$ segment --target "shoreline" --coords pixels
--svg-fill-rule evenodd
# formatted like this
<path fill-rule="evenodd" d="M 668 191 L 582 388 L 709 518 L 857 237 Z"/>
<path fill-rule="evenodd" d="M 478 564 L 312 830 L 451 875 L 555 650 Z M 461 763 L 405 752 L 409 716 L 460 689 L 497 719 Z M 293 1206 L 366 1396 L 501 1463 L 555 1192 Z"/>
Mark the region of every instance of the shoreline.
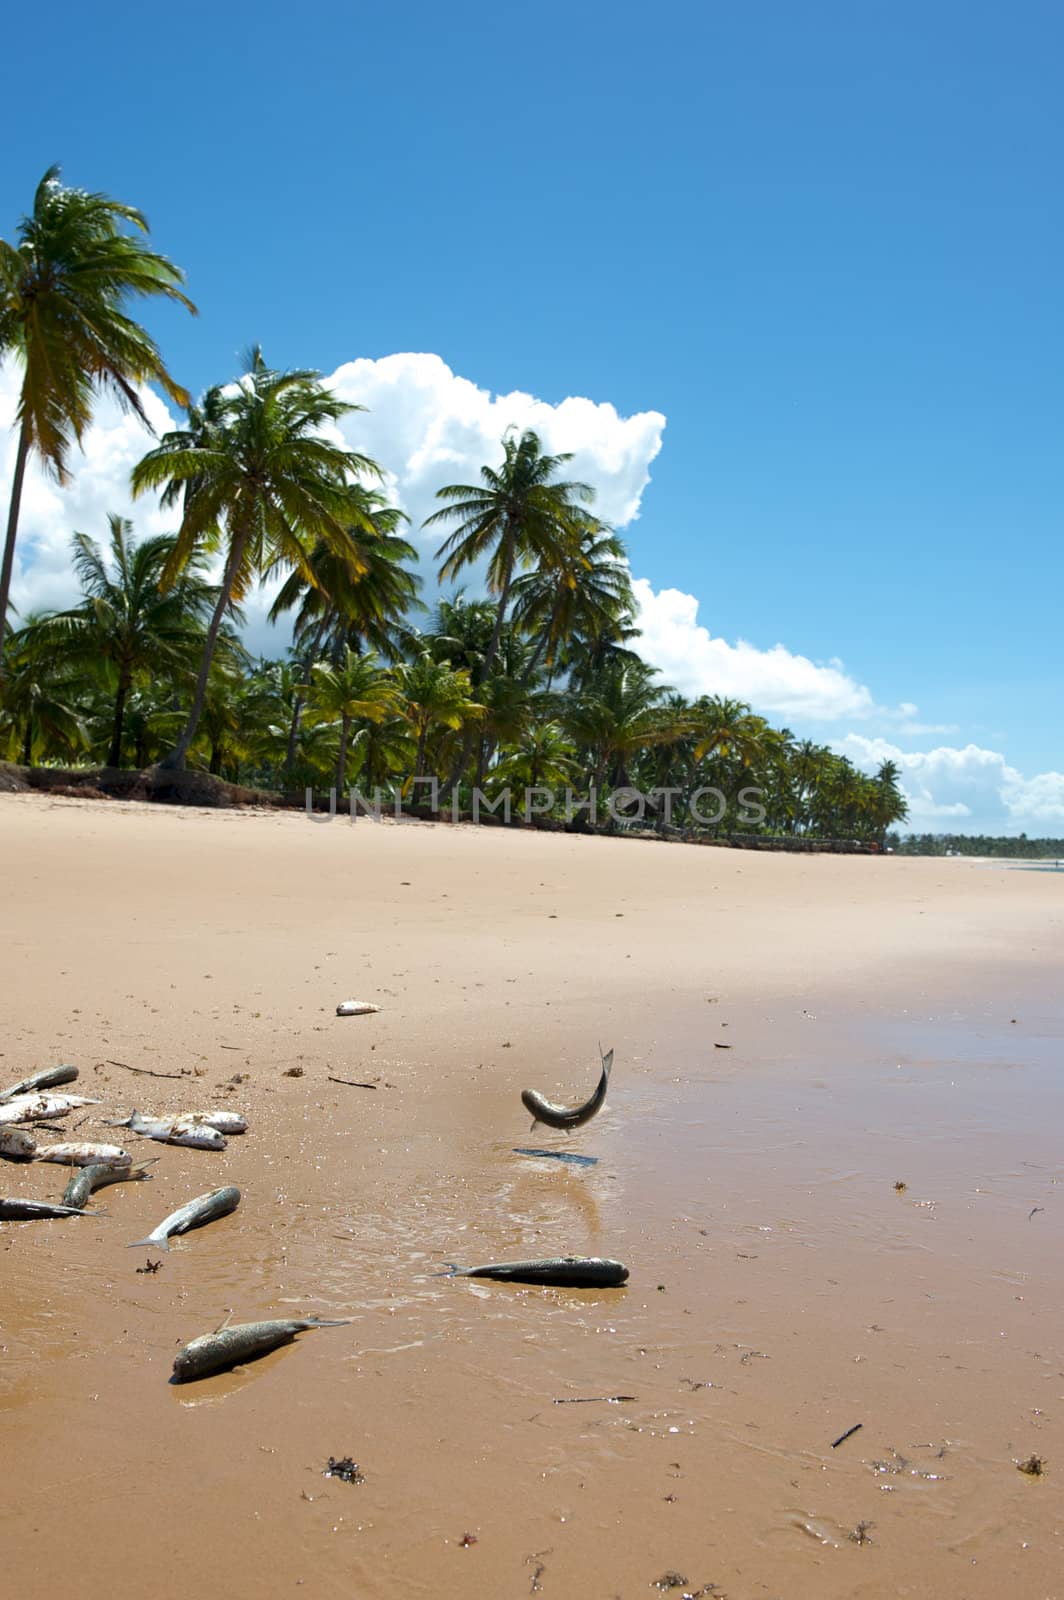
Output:
<path fill-rule="evenodd" d="M 105 1190 L 101 1219 L 0 1227 L 6 1281 L 0 1399 L 18 1475 L 5 1506 L 7 1570 L 24 1600 L 67 1587 L 101 1600 L 150 1506 L 167 1503 L 166 1526 L 152 1522 L 153 1588 L 164 1600 L 199 1593 L 526 1594 L 598 1594 L 640 1596 L 667 1571 L 740 1600 L 769 1592 L 807 1600 L 934 1592 L 994 1596 L 1021 1565 L 1024 1592 L 1052 1594 L 1062 1554 L 1051 1479 L 1028 1481 L 1012 1463 L 1037 1450 L 1059 1471 L 1064 1435 L 1055 1404 L 1062 1302 L 1057 1269 L 1061 1018 L 1054 986 L 1064 908 L 1052 877 L 931 860 L 627 850 L 626 841 L 516 830 L 307 827 L 304 818 L 0 797 L 0 834 L 8 870 L 9 1030 L 0 1045 L 2 1082 L 58 1059 L 76 1061 L 102 1115 L 212 1103 L 247 1112 L 252 1128 L 220 1155 L 158 1146 L 154 1181 Z M 166 1381 L 175 1346 L 217 1325 L 231 1307 L 234 1322 L 262 1315 L 353 1316 L 351 1328 L 318 1331 L 243 1371 L 174 1390 Z M 628 1289 L 608 1294 L 438 1280 L 438 1264 L 564 1252 L 618 1255 L 632 1270 Z M 228 1182 L 245 1191 L 236 1214 L 175 1244 L 156 1275 L 125 1244 L 200 1189 Z M 578 1134 L 529 1133 L 520 1088 L 575 1102 L 591 1087 L 599 1043 L 618 1052 L 606 1109 Z M 55 1198 L 63 1169 L 3 1163 L 5 1192 Z M 46 1522 L 42 1496 L 57 1479 L 56 1439 L 75 1440 L 79 1471 L 64 1487 L 62 1523 Z M 321 1476 L 328 1457 L 352 1455 L 367 1481 L 353 1486 Z M 595 1156 L 586 1170 L 514 1153 L 526 1146 Z M 382 1005 L 379 1015 L 337 1020 L 334 1004 L 353 995 Z M 112 1060 L 188 1077 L 138 1078 Z"/>

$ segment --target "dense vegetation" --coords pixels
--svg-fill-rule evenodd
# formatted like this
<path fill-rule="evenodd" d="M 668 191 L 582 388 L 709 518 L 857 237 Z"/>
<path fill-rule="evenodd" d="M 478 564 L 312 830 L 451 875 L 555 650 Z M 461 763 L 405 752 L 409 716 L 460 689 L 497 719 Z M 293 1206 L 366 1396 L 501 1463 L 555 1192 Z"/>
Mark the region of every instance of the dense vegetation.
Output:
<path fill-rule="evenodd" d="M 885 842 L 898 853 L 910 855 L 931 855 L 936 856 L 959 855 L 975 857 L 1005 857 L 1035 859 L 1064 859 L 1064 839 L 1044 838 L 1029 839 L 1025 833 L 1014 836 L 964 835 L 923 833 L 903 836 L 890 834 Z"/>
<path fill-rule="evenodd" d="M 133 471 L 133 492 L 157 495 L 174 516 L 171 534 L 139 541 L 128 521 L 72 534 L 71 558 L 82 599 L 67 611 L 10 618 L 0 666 L 0 755 L 29 764 L 197 767 L 238 783 L 292 792 L 353 785 L 423 808 L 429 796 L 415 776 L 437 779 L 441 801 L 468 808 L 474 790 L 537 792 L 534 810 L 560 819 L 596 790 L 599 824 L 879 842 L 907 812 L 891 762 L 869 777 L 838 754 L 773 727 L 739 700 L 676 695 L 640 657 L 624 543 L 594 512 L 594 487 L 567 479 L 568 456 L 546 454 L 535 433 L 508 434 L 476 484 L 441 485 L 433 524 L 446 534 L 437 553 L 441 584 L 482 576 L 485 598 L 455 588 L 427 612 L 405 516 L 381 496 L 379 464 L 336 444 L 335 424 L 348 410 L 312 371 L 276 372 L 255 349 L 241 377 L 191 402 L 170 377 L 153 343 L 124 310 L 131 295 L 183 296 L 179 269 L 143 246 L 144 219 L 129 207 L 63 186 L 47 173 L 15 245 L 0 243 L 0 348 L 14 352 L 25 374 L 18 416 L 19 443 L 0 593 L 7 600 L 25 464 L 33 453 L 63 481 L 69 447 L 81 437 L 101 387 L 138 410 L 136 384 L 155 380 L 186 410 L 184 426 L 160 439 Z M 274 660 L 251 660 L 241 641 L 242 603 L 262 579 L 284 578 L 270 616 L 292 622 L 292 645 Z M 651 797 L 642 801 L 603 810 L 605 795 L 624 788 Z"/>

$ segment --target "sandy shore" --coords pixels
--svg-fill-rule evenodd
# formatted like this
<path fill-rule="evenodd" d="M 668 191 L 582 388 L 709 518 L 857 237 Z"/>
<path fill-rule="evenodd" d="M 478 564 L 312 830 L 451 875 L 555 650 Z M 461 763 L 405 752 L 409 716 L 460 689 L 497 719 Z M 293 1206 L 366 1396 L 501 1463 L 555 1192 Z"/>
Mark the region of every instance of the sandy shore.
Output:
<path fill-rule="evenodd" d="M 0 1541 L 11 1594 L 100 1600 L 132 1581 L 164 1600 L 262 1595 L 641 1597 L 672 1573 L 676 1594 L 807 1598 L 1064 1596 L 1064 1423 L 1059 962 L 1064 940 L 1064 885 L 1057 876 L 954 861 L 778 856 L 572 837 L 346 821 L 0 796 L 4 971 L 0 1085 L 56 1061 L 76 1061 L 102 1116 L 215 1103 L 246 1111 L 253 1130 L 219 1155 L 159 1146 L 155 1181 L 102 1190 L 99 1218 L 0 1226 L 0 1392 L 7 1466 Z M 238 1373 L 179 1388 L 167 1383 L 174 1350 L 233 1311 L 234 1322 L 269 1315 L 351 1316 Z M 632 1271 L 623 1291 L 565 1292 L 434 1278 L 438 1264 L 567 1252 L 618 1255 Z M 190 1195 L 229 1181 L 244 1190 L 238 1213 L 174 1245 L 155 1275 L 127 1245 Z M 576 1136 L 529 1130 L 521 1087 L 575 1102 L 594 1084 L 598 1041 L 617 1052 L 607 1109 Z M 57 1199 L 64 1170 L 2 1162 L 1 1191 Z M 585 1169 L 514 1153 L 517 1146 L 595 1156 Z M 364 1484 L 322 1477 L 328 1456 L 353 1456 Z M 380 1015 L 337 1021 L 337 1001 L 375 999 Z M 1043 1455 L 1046 1476 L 1025 1477 L 1014 1462 Z M 189 1077 L 139 1077 L 114 1063 Z M 107 1137 L 92 1114 L 80 1137 Z"/>

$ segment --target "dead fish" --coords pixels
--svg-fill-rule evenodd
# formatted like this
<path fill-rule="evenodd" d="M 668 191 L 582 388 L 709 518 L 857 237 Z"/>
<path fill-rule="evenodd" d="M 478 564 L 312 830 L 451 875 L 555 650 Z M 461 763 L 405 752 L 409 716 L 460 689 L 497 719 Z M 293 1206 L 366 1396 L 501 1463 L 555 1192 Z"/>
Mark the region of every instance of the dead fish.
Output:
<path fill-rule="evenodd" d="M 247 1132 L 248 1124 L 244 1116 L 236 1112 L 219 1109 L 182 1113 L 176 1120 L 176 1126 L 197 1125 L 209 1127 L 227 1136 L 241 1135 Z"/>
<path fill-rule="evenodd" d="M 67 1115 L 73 1109 L 102 1103 L 99 1099 L 70 1095 L 42 1094 L 24 1095 L 0 1105 L 0 1124 L 10 1125 L 37 1120 L 48 1120 Z"/>
<path fill-rule="evenodd" d="M 179 1351 L 173 1362 L 173 1380 L 179 1383 L 194 1380 L 218 1371 L 256 1359 L 285 1344 L 292 1342 L 300 1332 L 320 1327 L 347 1325 L 352 1319 L 297 1318 L 269 1320 L 227 1327 L 199 1337 Z"/>
<path fill-rule="evenodd" d="M 147 1247 L 168 1251 L 168 1238 L 204 1225 L 235 1210 L 241 1199 L 240 1189 L 228 1186 L 198 1196 L 177 1209 L 154 1228 L 148 1236 L 132 1243 L 129 1247 Z"/>
<path fill-rule="evenodd" d="M 551 1102 L 534 1090 L 523 1090 L 521 1096 L 522 1102 L 533 1115 L 532 1129 L 540 1122 L 552 1127 L 569 1131 L 586 1123 L 599 1111 L 605 1100 L 614 1053 L 612 1049 L 601 1057 L 602 1064 L 600 1080 L 594 1092 L 588 1100 L 581 1105 L 571 1109 Z"/>
<path fill-rule="evenodd" d="M 47 1203 L 16 1197 L 0 1197 L 0 1220 L 36 1220 L 72 1216 L 95 1215 L 77 1207 Z"/>
<path fill-rule="evenodd" d="M 12 1126 L 8 1127 L 0 1126 L 0 1156 L 22 1159 L 32 1159 L 37 1149 L 36 1141 L 32 1134 L 22 1128 Z"/>
<path fill-rule="evenodd" d="M 153 1176 L 146 1169 L 158 1159 L 154 1158 L 135 1167 L 121 1168 L 101 1163 L 94 1163 L 83 1167 L 71 1176 L 63 1195 L 63 1203 L 80 1209 L 84 1207 L 92 1193 L 98 1188 L 118 1182 L 148 1180 Z"/>
<path fill-rule="evenodd" d="M 58 1143 L 46 1146 L 37 1146 L 36 1160 L 86 1167 L 93 1165 L 102 1165 L 114 1168 L 126 1168 L 132 1165 L 132 1157 L 118 1145 L 86 1141 Z"/>
<path fill-rule="evenodd" d="M 53 1087 L 76 1080 L 79 1075 L 79 1069 L 72 1065 L 60 1065 L 53 1068 L 44 1069 L 21 1080 L 7 1089 L 0 1092 L 0 1102 L 9 1100 L 21 1095 Z"/>
<path fill-rule="evenodd" d="M 584 1258 L 566 1257 L 524 1261 L 496 1263 L 470 1268 L 463 1268 L 454 1263 L 445 1263 L 446 1271 L 438 1275 L 496 1279 L 500 1281 L 571 1287 L 609 1287 L 623 1285 L 630 1276 L 627 1267 L 617 1261 L 606 1258 Z"/>
<path fill-rule="evenodd" d="M 182 1122 L 180 1115 L 157 1117 L 145 1116 L 134 1110 L 128 1118 L 109 1122 L 108 1126 L 125 1127 L 138 1134 L 163 1142 L 172 1144 L 219 1151 L 226 1149 L 226 1139 L 220 1132 L 204 1123 Z"/>
<path fill-rule="evenodd" d="M 352 1016 L 380 1012 L 380 1007 L 372 1003 L 356 1000 L 346 1000 L 337 1005 L 336 1010 L 337 1016 Z"/>

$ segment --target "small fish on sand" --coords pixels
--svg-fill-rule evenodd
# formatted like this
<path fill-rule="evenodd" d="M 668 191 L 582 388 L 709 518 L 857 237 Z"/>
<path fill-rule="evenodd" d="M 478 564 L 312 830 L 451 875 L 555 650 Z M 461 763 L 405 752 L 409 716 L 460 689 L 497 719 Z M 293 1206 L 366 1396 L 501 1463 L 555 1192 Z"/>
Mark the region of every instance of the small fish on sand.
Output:
<path fill-rule="evenodd" d="M 168 1251 L 170 1237 L 204 1225 L 235 1210 L 240 1202 L 241 1196 L 239 1188 L 228 1186 L 198 1196 L 181 1206 L 162 1221 L 146 1237 L 133 1242 L 129 1247 L 145 1247 Z"/>
<path fill-rule="evenodd" d="M 73 1216 L 96 1215 L 77 1207 L 36 1201 L 18 1197 L 0 1197 L 0 1220 L 12 1221 L 21 1220 L 38 1220 Z"/>
<path fill-rule="evenodd" d="M 126 1168 L 115 1167 L 104 1163 L 93 1163 L 82 1167 L 69 1179 L 62 1198 L 65 1205 L 83 1208 L 94 1191 L 98 1188 L 120 1182 L 149 1180 L 153 1177 L 146 1169 L 159 1158 L 153 1158 L 147 1162 Z"/>
<path fill-rule="evenodd" d="M 28 1160 L 33 1158 L 37 1149 L 36 1140 L 32 1134 L 23 1128 L 14 1126 L 0 1126 L 0 1156 L 16 1159 Z"/>
<path fill-rule="evenodd" d="M 0 1102 L 7 1101 L 28 1093 L 32 1093 L 76 1080 L 80 1074 L 77 1066 L 64 1064 L 37 1072 L 0 1092 Z"/>
<path fill-rule="evenodd" d="M 336 1008 L 336 1015 L 340 1017 L 376 1013 L 380 1011 L 380 1007 L 372 1003 L 356 1000 L 347 1000 L 338 1004 Z"/>
<path fill-rule="evenodd" d="M 114 1168 L 129 1168 L 132 1164 L 132 1156 L 117 1145 L 87 1141 L 83 1142 L 63 1142 L 46 1146 L 37 1145 L 36 1160 L 84 1167 L 95 1165 L 102 1165 Z"/>
<path fill-rule="evenodd" d="M 598 1158 L 564 1151 L 544 1150 L 527 1147 L 514 1147 L 514 1153 L 529 1157 L 535 1157 L 559 1161 L 565 1164 L 581 1167 L 593 1166 L 598 1163 Z"/>
<path fill-rule="evenodd" d="M 194 1340 L 177 1353 L 173 1365 L 173 1381 L 181 1384 L 255 1359 L 293 1341 L 300 1332 L 317 1328 L 348 1325 L 352 1319 L 297 1318 L 269 1320 L 225 1327 Z"/>
<path fill-rule="evenodd" d="M 40 1120 L 49 1120 L 67 1115 L 71 1110 L 102 1103 L 100 1100 L 81 1096 L 41 1093 L 24 1095 L 0 1105 L 0 1124 L 9 1125 Z"/>
<path fill-rule="evenodd" d="M 568 1287 L 611 1287 L 623 1285 L 629 1277 L 628 1268 L 618 1261 L 596 1257 L 586 1258 L 564 1257 L 488 1264 L 476 1267 L 464 1268 L 454 1263 L 445 1263 L 446 1271 L 436 1275 L 494 1279 L 499 1281 Z"/>
<path fill-rule="evenodd" d="M 567 1131 L 583 1125 L 596 1115 L 605 1101 L 614 1054 L 612 1049 L 601 1057 L 601 1076 L 595 1091 L 583 1104 L 570 1108 L 553 1103 L 534 1090 L 524 1090 L 521 1095 L 522 1103 L 533 1116 L 532 1130 L 539 1123 Z"/>
<path fill-rule="evenodd" d="M 127 1118 L 110 1122 L 109 1126 L 129 1128 L 133 1132 L 158 1141 L 183 1146 L 219 1151 L 226 1149 L 226 1139 L 222 1133 L 206 1124 L 183 1121 L 180 1115 L 156 1117 L 146 1116 L 135 1110 Z"/>
<path fill-rule="evenodd" d="M 227 1136 L 235 1136 L 245 1134 L 249 1128 L 246 1118 L 240 1113 L 219 1109 L 180 1113 L 176 1120 L 176 1124 L 182 1127 L 189 1125 L 199 1125 L 211 1128 Z"/>

